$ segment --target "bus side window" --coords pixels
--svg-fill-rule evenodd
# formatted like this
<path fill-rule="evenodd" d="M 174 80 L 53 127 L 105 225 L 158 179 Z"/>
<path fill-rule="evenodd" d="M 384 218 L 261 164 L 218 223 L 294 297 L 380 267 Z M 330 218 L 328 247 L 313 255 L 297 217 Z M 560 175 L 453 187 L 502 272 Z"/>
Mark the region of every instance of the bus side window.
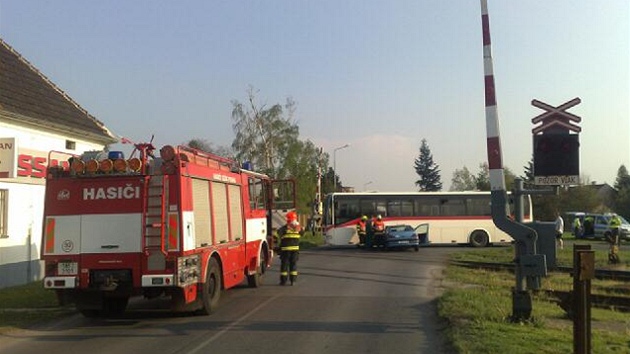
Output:
<path fill-rule="evenodd" d="M 442 215 L 449 215 L 453 216 L 458 215 L 464 215 L 465 213 L 464 201 L 461 199 L 450 199 L 445 201 L 444 200 L 442 207 Z"/>
<path fill-rule="evenodd" d="M 440 206 L 439 205 L 439 200 L 435 198 L 425 198 L 427 199 L 414 200 L 414 206 L 416 215 L 421 216 L 435 216 L 439 215 Z"/>
<path fill-rule="evenodd" d="M 467 208 L 467 215 L 474 216 L 491 216 L 491 209 L 489 201 L 485 196 L 480 198 L 471 198 L 466 200 Z"/>
<path fill-rule="evenodd" d="M 413 216 L 413 202 L 410 200 L 405 200 L 401 201 L 401 216 Z"/>
<path fill-rule="evenodd" d="M 401 214 L 401 203 L 398 201 L 388 201 L 387 204 L 387 214 L 390 216 L 400 216 Z"/>

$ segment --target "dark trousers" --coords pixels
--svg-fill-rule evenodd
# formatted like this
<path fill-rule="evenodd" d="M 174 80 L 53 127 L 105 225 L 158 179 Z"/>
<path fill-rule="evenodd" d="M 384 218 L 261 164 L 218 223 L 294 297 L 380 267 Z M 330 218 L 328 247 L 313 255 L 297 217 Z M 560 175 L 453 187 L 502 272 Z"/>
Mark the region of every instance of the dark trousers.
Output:
<path fill-rule="evenodd" d="M 365 245 L 366 241 L 366 234 L 364 233 L 360 233 L 358 234 L 359 238 L 359 245 L 361 246 Z"/>
<path fill-rule="evenodd" d="M 288 278 L 292 285 L 297 279 L 298 272 L 297 271 L 297 263 L 299 256 L 299 251 L 281 251 L 280 254 L 281 261 L 280 278 L 280 282 L 283 286 L 287 281 Z"/>

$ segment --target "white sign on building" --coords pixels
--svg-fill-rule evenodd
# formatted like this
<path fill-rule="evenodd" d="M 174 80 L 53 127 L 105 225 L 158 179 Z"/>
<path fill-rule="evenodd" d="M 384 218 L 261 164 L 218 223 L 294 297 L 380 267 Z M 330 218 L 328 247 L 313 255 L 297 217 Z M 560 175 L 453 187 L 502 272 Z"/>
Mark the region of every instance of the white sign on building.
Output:
<path fill-rule="evenodd" d="M 17 154 L 17 146 L 15 138 L 0 138 L 0 178 L 16 178 Z"/>

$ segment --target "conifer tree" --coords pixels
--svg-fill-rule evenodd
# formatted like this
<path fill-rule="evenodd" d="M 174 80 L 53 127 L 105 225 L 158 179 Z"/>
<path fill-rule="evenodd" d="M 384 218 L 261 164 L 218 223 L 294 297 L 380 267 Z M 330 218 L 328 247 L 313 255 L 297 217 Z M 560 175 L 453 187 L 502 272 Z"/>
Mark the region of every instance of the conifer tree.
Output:
<path fill-rule="evenodd" d="M 419 151 L 419 155 L 415 160 L 414 166 L 419 178 L 415 183 L 419 188 L 420 191 L 439 191 L 442 189 L 442 185 L 439 167 L 438 165 L 434 163 L 432 155 L 426 139 L 422 139 Z"/>

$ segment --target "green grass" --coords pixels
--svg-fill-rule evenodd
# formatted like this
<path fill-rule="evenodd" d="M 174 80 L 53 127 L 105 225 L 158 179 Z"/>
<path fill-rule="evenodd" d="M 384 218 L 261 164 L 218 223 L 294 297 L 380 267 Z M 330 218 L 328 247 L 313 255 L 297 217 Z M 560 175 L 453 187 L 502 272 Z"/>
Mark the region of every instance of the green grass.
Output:
<path fill-rule="evenodd" d="M 483 262 L 490 262 L 509 263 L 513 261 L 514 257 L 514 251 L 513 247 L 495 247 L 483 249 L 473 250 L 467 252 L 452 255 L 452 260 L 461 260 Z M 621 263 L 613 267 L 608 264 L 608 250 L 595 250 L 595 268 L 616 268 L 625 269 L 630 268 L 630 251 L 624 243 L 619 253 Z M 566 241 L 564 249 L 558 249 L 556 253 L 557 263 L 558 266 L 571 267 L 573 264 L 573 247 Z M 581 241 L 574 241 L 575 244 L 584 245 L 607 244 L 602 241 L 595 240 Z M 565 237 L 565 241 L 573 239 L 571 237 Z"/>
<path fill-rule="evenodd" d="M 11 287 L 0 290 L 0 310 L 5 309 L 11 309 L 30 308 L 34 307 L 39 308 L 50 308 L 57 307 L 57 300 L 53 291 L 44 291 L 42 282 L 37 281 L 24 285 Z"/>
<path fill-rule="evenodd" d="M 514 354 L 537 353 L 573 353 L 573 323 L 562 309 L 543 293 L 533 293 L 532 315 L 530 321 L 516 322 L 511 321 L 512 309 L 512 289 L 515 285 L 515 275 L 508 271 L 494 271 L 479 269 L 471 269 L 449 265 L 445 273 L 447 290 L 439 300 L 438 307 L 439 314 L 451 324 L 446 334 L 459 353 L 507 353 Z M 593 353 L 630 353 L 630 315 L 613 310 L 592 308 L 591 320 Z M 459 260 L 493 262 L 510 262 L 513 258 L 513 247 L 505 247 L 458 252 L 452 255 L 452 260 Z M 542 288 L 568 291 L 572 289 L 573 280 L 567 273 L 550 273 L 548 277 L 542 278 Z M 613 289 L 628 288 L 628 284 L 621 282 L 592 280 L 592 293 L 609 292 Z M 559 263 L 568 265 L 572 264 L 572 250 L 566 248 L 558 253 Z M 628 259 L 630 254 L 624 254 L 621 259 Z M 596 258 L 601 256 L 596 251 Z"/>
<path fill-rule="evenodd" d="M 300 238 L 300 249 L 307 249 L 316 247 L 320 246 L 324 244 L 324 239 L 321 233 L 315 233 L 308 231 L 307 230 Z"/>
<path fill-rule="evenodd" d="M 37 281 L 24 285 L 0 289 L 0 334 L 5 333 L 20 328 L 28 328 L 35 324 L 41 323 L 67 315 L 73 312 L 71 308 L 59 307 L 54 291 L 45 290 L 41 282 Z"/>

